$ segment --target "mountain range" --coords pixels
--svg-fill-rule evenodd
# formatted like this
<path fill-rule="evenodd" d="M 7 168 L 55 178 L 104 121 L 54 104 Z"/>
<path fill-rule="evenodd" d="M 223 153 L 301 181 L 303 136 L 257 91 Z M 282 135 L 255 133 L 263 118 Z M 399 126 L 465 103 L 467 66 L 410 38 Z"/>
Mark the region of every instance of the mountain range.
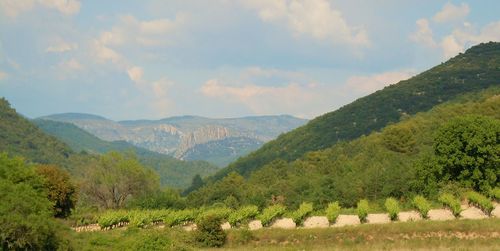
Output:
<path fill-rule="evenodd" d="M 159 120 L 139 120 L 115 121 L 96 115 L 77 113 L 64 113 L 51 115 L 38 118 L 37 121 L 46 120 L 70 123 L 103 140 L 110 142 L 122 141 L 158 153 L 170 155 L 182 160 L 205 160 L 219 166 L 224 166 L 241 156 L 245 155 L 258 148 L 264 143 L 273 139 L 283 133 L 305 124 L 307 120 L 301 119 L 286 115 L 272 116 L 261 116 L 237 118 L 216 119 L 193 116 L 184 116 L 167 118 Z"/>

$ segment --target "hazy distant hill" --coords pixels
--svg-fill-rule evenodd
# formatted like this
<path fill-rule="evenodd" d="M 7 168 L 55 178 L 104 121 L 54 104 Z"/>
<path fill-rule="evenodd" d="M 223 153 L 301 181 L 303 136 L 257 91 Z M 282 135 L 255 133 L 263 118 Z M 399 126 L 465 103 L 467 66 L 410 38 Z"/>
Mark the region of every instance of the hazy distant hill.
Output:
<path fill-rule="evenodd" d="M 433 68 L 407 80 L 401 81 L 346 105 L 334 111 L 315 118 L 305 125 L 280 136 L 276 139 L 265 144 L 261 148 L 247 156 L 241 158 L 217 174 L 214 178 L 218 179 L 234 171 L 246 176 L 274 160 L 279 159 L 289 161 L 294 160 L 302 156 L 307 152 L 328 148 L 340 141 L 351 140 L 380 129 L 391 123 L 397 122 L 404 116 L 411 115 L 428 110 L 435 106 L 465 93 L 481 90 L 500 84 L 500 43 L 492 42 L 473 46 L 465 52 Z"/>
<path fill-rule="evenodd" d="M 47 163 L 63 165 L 63 166 L 67 163 L 68 157 L 74 152 L 67 145 L 54 137 L 46 134 L 27 119 L 18 114 L 15 109 L 11 108 L 7 100 L 3 98 L 0 98 L 0 152 L 6 152 L 14 156 L 23 156 L 29 161 L 46 164 Z"/>
<path fill-rule="evenodd" d="M 161 185 L 164 185 L 179 188 L 186 188 L 190 183 L 193 177 L 197 174 L 203 177 L 207 176 L 216 172 L 219 168 L 204 161 L 186 161 L 178 160 L 170 156 L 150 151 L 141 147 L 137 147 L 124 141 L 115 141 L 111 142 L 102 140 L 91 134 L 72 124 L 63 122 L 41 119 L 37 119 L 32 121 L 45 132 L 56 137 L 70 146 L 73 150 L 78 152 L 83 151 L 95 154 L 100 154 L 112 151 L 131 151 L 137 154 L 142 163 L 151 167 L 159 173 Z M 92 115 L 86 115 L 87 118 L 94 119 L 101 119 Z M 68 117 L 75 116 L 70 114 Z"/>
<path fill-rule="evenodd" d="M 96 115 L 73 113 L 66 113 L 42 117 L 39 119 L 58 121 L 71 123 L 100 138 L 107 141 L 125 141 L 137 146 L 160 153 L 171 155 L 179 159 L 194 160 L 206 160 L 218 165 L 222 166 L 256 149 L 264 143 L 275 138 L 282 133 L 286 132 L 304 124 L 306 120 L 285 115 L 277 116 L 262 116 L 221 119 L 214 119 L 195 116 L 186 116 L 174 117 L 157 120 L 113 121 Z"/>

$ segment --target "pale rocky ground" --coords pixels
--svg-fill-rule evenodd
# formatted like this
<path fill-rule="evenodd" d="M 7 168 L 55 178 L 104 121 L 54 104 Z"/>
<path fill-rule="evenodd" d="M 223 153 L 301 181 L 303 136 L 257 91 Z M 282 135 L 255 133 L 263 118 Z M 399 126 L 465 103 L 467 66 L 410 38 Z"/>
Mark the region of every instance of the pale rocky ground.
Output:
<path fill-rule="evenodd" d="M 407 212 L 400 212 L 398 215 L 398 221 L 405 222 L 411 221 L 415 221 L 422 220 L 422 218 L 419 212 L 415 211 L 409 211 Z"/>
<path fill-rule="evenodd" d="M 471 207 L 467 205 L 462 205 L 462 211 L 460 214 L 461 218 L 464 219 L 483 219 L 488 217 L 483 211 L 475 207 Z"/>
<path fill-rule="evenodd" d="M 491 216 L 500 218 L 500 204 L 496 203 L 494 203 L 495 209 L 491 212 Z"/>
<path fill-rule="evenodd" d="M 455 219 L 455 218 L 453 214 L 450 210 L 446 209 L 432 209 L 428 211 L 428 216 L 430 220 L 440 221 L 451 220 Z"/>
<path fill-rule="evenodd" d="M 361 224 L 361 223 L 357 215 L 339 215 L 336 220 L 336 222 L 333 226 L 337 227 L 353 225 L 357 225 Z"/>
<path fill-rule="evenodd" d="M 281 218 L 283 219 L 278 219 L 274 222 L 272 224 L 270 227 L 273 228 L 290 229 L 292 229 L 296 227 L 296 223 L 290 218 Z"/>
<path fill-rule="evenodd" d="M 259 220 L 252 220 L 254 221 L 250 221 L 248 225 L 249 230 L 257 230 L 262 228 L 263 227 L 261 221 Z"/>
<path fill-rule="evenodd" d="M 330 224 L 326 216 L 313 216 L 308 218 L 304 221 L 303 226 L 305 228 L 326 228 L 330 226 Z"/>
<path fill-rule="evenodd" d="M 390 215 L 385 213 L 381 213 L 379 214 L 368 214 L 367 219 L 367 223 L 372 224 L 379 224 L 390 223 L 391 221 L 389 216 Z"/>
<path fill-rule="evenodd" d="M 231 226 L 229 222 L 226 222 L 222 224 L 221 227 L 224 231 L 225 230 L 231 229 Z"/>

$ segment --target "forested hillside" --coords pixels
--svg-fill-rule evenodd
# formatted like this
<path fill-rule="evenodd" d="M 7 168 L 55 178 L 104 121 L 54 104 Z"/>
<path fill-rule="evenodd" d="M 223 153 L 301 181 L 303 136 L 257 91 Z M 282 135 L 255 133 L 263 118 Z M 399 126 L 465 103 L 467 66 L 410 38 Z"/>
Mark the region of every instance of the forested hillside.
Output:
<path fill-rule="evenodd" d="M 359 99 L 339 109 L 316 118 L 304 126 L 282 135 L 249 155 L 241 158 L 214 176 L 214 180 L 219 179 L 234 171 L 246 177 L 250 176 L 252 172 L 277 159 L 291 161 L 303 156 L 306 152 L 328 148 L 340 141 L 351 140 L 380 129 L 391 123 L 397 122 L 403 117 L 428 110 L 437 105 L 452 99 L 462 94 L 487 88 L 491 86 L 498 86 L 500 78 L 500 43 L 492 42 L 473 46 L 465 52 L 429 70 L 409 79 L 387 87 L 370 95 Z"/>
<path fill-rule="evenodd" d="M 205 161 L 182 161 L 166 155 L 150 151 L 141 147 L 137 147 L 124 141 L 115 141 L 111 142 L 102 140 L 72 124 L 63 122 L 41 119 L 37 119 L 32 121 L 41 128 L 45 132 L 56 137 L 70 146 L 75 151 L 79 152 L 83 151 L 94 154 L 103 154 L 110 151 L 127 152 L 134 152 L 143 164 L 149 166 L 159 173 L 160 179 L 160 185 L 178 188 L 186 188 L 190 183 L 193 177 L 197 174 L 204 177 L 215 173 L 219 168 Z"/>
<path fill-rule="evenodd" d="M 27 119 L 19 115 L 10 105 L 6 99 L 2 98 L 0 100 L 0 152 L 6 152 L 11 155 L 16 156 L 23 156 L 26 160 L 39 163 L 48 164 L 46 163 L 58 164 L 63 166 L 67 166 L 68 157 L 73 154 L 73 151 L 64 143 L 51 136 L 46 134 Z"/>
<path fill-rule="evenodd" d="M 321 208 L 329 202 L 338 200 L 343 207 L 353 207 L 358 200 L 365 198 L 375 201 L 388 197 L 409 198 L 416 194 L 423 194 L 434 199 L 439 191 L 459 192 L 459 187 L 468 186 L 472 188 L 487 191 L 498 184 L 500 147 L 500 87 L 493 87 L 478 94 L 470 94 L 438 106 L 427 112 L 408 117 L 397 123 L 386 127 L 382 130 L 349 142 L 344 142 L 323 150 L 310 152 L 298 160 L 288 163 L 282 160 L 273 161 L 257 171 L 253 172 L 247 180 L 234 172 L 221 180 L 203 187 L 189 195 L 188 200 L 195 205 L 210 205 L 217 202 L 264 205 L 275 203 L 282 203 L 292 208 L 297 208 L 299 203 L 303 201 L 312 202 Z M 483 142 L 487 145 L 476 148 L 460 147 L 460 143 L 451 143 L 469 154 L 474 155 L 488 153 L 487 157 L 470 158 L 464 163 L 457 163 L 465 154 L 452 158 L 447 155 L 440 164 L 437 154 L 443 150 L 436 145 L 437 132 L 448 123 L 455 127 L 454 120 L 471 121 L 487 121 L 471 128 L 474 134 L 484 132 L 491 139 L 479 137 L 470 141 L 471 133 L 461 133 L 461 137 L 475 144 Z M 452 172 L 459 173 L 456 168 L 466 164 L 467 170 L 474 168 L 474 174 L 468 171 L 460 174 L 465 183 L 460 180 L 450 180 L 450 176 L 444 175 L 445 167 L 450 160 L 455 161 Z M 488 183 L 486 188 L 471 185 L 475 178 L 479 185 Z M 443 132 L 450 135 L 449 129 Z"/>

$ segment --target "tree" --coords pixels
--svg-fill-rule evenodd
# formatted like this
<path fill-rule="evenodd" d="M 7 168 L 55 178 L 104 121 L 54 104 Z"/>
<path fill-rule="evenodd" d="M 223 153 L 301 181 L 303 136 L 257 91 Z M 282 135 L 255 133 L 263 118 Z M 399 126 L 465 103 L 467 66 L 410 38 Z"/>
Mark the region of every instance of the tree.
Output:
<path fill-rule="evenodd" d="M 221 227 L 222 220 L 214 215 L 209 215 L 202 218 L 197 224 L 197 229 L 195 233 L 195 239 L 201 246 L 206 247 L 220 247 L 224 245 L 226 241 L 227 234 L 223 230 Z"/>
<path fill-rule="evenodd" d="M 36 168 L 36 173 L 44 178 L 44 185 L 48 194 L 48 198 L 54 205 L 54 215 L 57 217 L 67 217 L 75 206 L 77 198 L 76 199 L 77 191 L 76 186 L 71 182 L 69 174 L 65 171 L 53 165 L 38 165 Z"/>
<path fill-rule="evenodd" d="M 185 190 L 183 191 L 183 195 L 187 195 L 192 192 L 195 191 L 204 185 L 204 183 L 200 175 L 198 174 L 197 174 L 193 177 L 191 185 Z"/>
<path fill-rule="evenodd" d="M 24 164 L 24 160 L 17 158 L 8 158 L 6 154 L 0 154 L 0 250 L 56 250 L 59 248 L 64 249 L 62 244 L 68 244 L 63 241 L 61 233 L 61 227 L 52 217 L 52 204 L 48 199 L 43 187 L 43 179 L 37 175 L 32 167 Z"/>
<path fill-rule="evenodd" d="M 100 157 L 99 161 L 87 167 L 83 180 L 82 189 L 83 195 L 92 202 L 96 203 L 103 208 L 121 208 L 125 206 L 126 201 L 132 197 L 138 197 L 145 194 L 159 190 L 159 176 L 153 171 L 142 166 L 134 155 L 127 154 L 122 154 L 115 152 L 110 152 Z"/>
<path fill-rule="evenodd" d="M 457 181 L 466 187 L 484 191 L 488 191 L 497 184 L 500 173 L 500 120 L 482 116 L 469 115 L 452 120 L 440 128 L 435 139 L 434 150 L 437 160 L 438 165 L 442 168 L 442 180 Z"/>

